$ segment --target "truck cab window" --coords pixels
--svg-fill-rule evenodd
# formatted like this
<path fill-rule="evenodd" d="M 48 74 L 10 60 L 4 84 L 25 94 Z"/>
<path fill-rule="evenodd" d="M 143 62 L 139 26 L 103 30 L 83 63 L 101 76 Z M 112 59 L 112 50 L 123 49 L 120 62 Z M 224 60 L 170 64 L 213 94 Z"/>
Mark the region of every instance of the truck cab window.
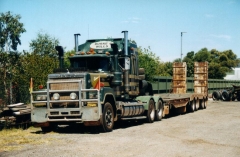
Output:
<path fill-rule="evenodd" d="M 90 58 L 85 57 L 83 58 L 78 58 L 71 61 L 71 67 L 76 68 L 86 69 L 92 71 L 99 71 L 97 70 L 101 69 L 101 71 L 109 71 L 109 66 L 110 60 L 109 58 L 99 57 L 88 57 Z"/>

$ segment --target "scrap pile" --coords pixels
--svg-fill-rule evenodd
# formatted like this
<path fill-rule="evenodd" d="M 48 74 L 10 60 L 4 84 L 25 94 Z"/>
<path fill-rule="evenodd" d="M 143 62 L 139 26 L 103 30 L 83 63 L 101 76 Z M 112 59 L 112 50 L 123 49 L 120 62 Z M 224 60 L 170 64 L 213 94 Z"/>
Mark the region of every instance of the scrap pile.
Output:
<path fill-rule="evenodd" d="M 0 130 L 5 127 L 6 128 L 12 127 L 13 126 L 18 127 L 25 128 L 30 125 L 31 119 L 30 117 L 31 109 L 30 107 L 22 103 L 19 103 L 15 104 L 7 105 L 7 107 L 0 109 Z"/>

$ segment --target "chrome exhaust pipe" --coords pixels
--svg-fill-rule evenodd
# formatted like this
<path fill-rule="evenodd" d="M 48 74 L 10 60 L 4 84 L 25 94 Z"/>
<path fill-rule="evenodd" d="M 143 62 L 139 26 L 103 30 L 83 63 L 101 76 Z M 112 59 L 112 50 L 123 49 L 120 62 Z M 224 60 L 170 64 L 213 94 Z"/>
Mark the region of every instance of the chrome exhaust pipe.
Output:
<path fill-rule="evenodd" d="M 130 60 L 128 50 L 128 31 L 122 31 L 123 34 L 124 32 L 124 51 L 125 63 L 124 67 L 125 71 L 124 72 L 124 77 L 125 75 L 124 80 L 125 92 L 128 93 L 130 89 L 129 80 L 129 76 L 130 64 Z"/>
<path fill-rule="evenodd" d="M 74 34 L 75 46 L 75 52 L 78 52 L 78 36 L 80 36 L 79 32 L 78 34 Z"/>

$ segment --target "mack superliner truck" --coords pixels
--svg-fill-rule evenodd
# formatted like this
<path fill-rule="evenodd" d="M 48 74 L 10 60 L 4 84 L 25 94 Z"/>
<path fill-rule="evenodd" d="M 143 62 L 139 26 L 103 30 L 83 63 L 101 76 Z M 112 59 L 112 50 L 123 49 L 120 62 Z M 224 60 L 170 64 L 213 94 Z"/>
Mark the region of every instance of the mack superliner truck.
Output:
<path fill-rule="evenodd" d="M 50 131 L 58 125 L 72 125 L 76 123 L 82 123 L 86 126 L 100 126 L 104 132 L 109 132 L 113 130 L 114 122 L 121 120 L 144 119 L 151 124 L 154 120 L 159 121 L 165 116 L 172 112 L 185 113 L 188 109 L 191 113 L 199 109 L 206 109 L 208 98 L 208 62 L 194 62 L 194 93 L 186 93 L 187 87 L 187 79 L 186 74 L 187 68 L 186 63 L 173 63 L 173 70 L 172 93 L 153 95 L 152 84 L 145 80 L 145 73 L 144 69 L 139 67 L 137 45 L 129 40 L 127 31 L 123 31 L 125 38 L 101 39 L 87 40 L 84 44 L 78 45 L 78 36 L 81 34 L 74 34 L 75 44 L 75 48 L 76 54 L 69 56 L 71 65 L 68 69 L 63 67 L 63 48 L 60 46 L 56 46 L 59 56 L 60 68 L 55 70 L 53 74 L 49 74 L 46 89 L 31 92 L 31 120 L 34 125 L 42 128 L 43 131 Z"/>
<path fill-rule="evenodd" d="M 137 45 L 129 40 L 127 31 L 123 31 L 124 38 L 105 39 L 87 40 L 83 45 L 78 45 L 78 37 L 81 34 L 74 34 L 76 54 L 69 57 L 71 65 L 68 69 L 63 67 L 63 48 L 60 46 L 56 46 L 56 50 L 58 51 L 60 60 L 60 68 L 55 70 L 53 74 L 49 74 L 46 89 L 31 92 L 31 120 L 36 126 L 41 127 L 43 131 L 51 131 L 55 126 L 64 124 L 70 125 L 76 123 L 82 123 L 86 126 L 100 126 L 104 132 L 108 132 L 112 131 L 115 121 L 127 119 L 145 119 L 151 123 L 155 120 L 161 120 L 163 115 L 163 101 L 160 96 L 153 96 L 152 85 L 145 80 L 144 69 L 139 67 Z"/>

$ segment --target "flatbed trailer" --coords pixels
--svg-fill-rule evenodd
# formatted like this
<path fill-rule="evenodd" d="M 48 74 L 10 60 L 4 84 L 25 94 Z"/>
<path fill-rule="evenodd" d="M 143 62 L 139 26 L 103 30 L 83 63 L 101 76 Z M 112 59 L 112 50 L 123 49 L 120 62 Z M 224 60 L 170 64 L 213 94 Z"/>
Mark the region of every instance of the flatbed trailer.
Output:
<path fill-rule="evenodd" d="M 208 95 L 208 63 L 206 62 L 195 62 L 194 65 L 194 93 L 186 93 L 187 86 L 186 85 L 186 74 L 187 66 L 185 62 L 181 63 L 174 63 L 173 68 L 173 72 L 172 93 L 162 94 L 157 94 L 154 96 L 160 96 L 162 99 L 164 105 L 164 109 L 163 116 L 170 114 L 171 110 L 174 110 L 174 112 L 183 113 L 188 112 L 186 111 L 193 112 L 199 109 L 204 109 L 207 107 Z"/>

